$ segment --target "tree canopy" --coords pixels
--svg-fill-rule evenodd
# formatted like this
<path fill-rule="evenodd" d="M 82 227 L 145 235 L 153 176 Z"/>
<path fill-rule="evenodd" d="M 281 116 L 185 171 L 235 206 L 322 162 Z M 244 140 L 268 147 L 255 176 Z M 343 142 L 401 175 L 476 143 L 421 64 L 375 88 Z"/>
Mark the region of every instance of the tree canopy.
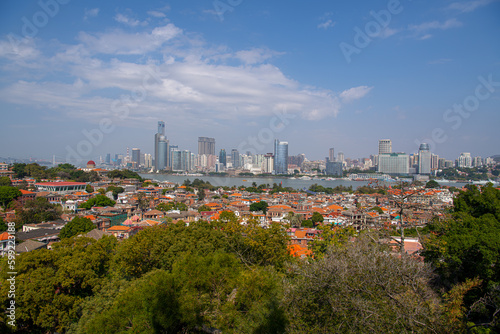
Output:
<path fill-rule="evenodd" d="M 91 220 L 89 218 L 79 217 L 75 217 L 62 228 L 58 236 L 62 239 L 69 238 L 76 235 L 88 232 L 94 229 L 95 227 Z"/>
<path fill-rule="evenodd" d="M 98 207 L 104 207 L 113 206 L 117 203 L 107 197 L 107 196 L 100 194 L 91 198 L 78 206 L 81 208 L 88 209 L 86 210 L 90 209 L 95 206 Z"/>

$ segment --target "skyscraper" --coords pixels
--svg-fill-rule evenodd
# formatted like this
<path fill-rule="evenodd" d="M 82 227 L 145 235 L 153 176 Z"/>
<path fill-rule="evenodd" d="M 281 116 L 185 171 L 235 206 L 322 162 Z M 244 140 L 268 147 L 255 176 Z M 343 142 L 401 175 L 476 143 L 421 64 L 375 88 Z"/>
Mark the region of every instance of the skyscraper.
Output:
<path fill-rule="evenodd" d="M 418 169 L 418 173 L 421 174 L 430 174 L 431 172 L 431 161 L 432 155 L 430 151 L 429 145 L 426 143 L 422 143 L 419 148 Z"/>
<path fill-rule="evenodd" d="M 169 166 L 169 143 L 165 135 L 165 121 L 158 121 L 158 131 L 155 135 L 154 159 L 154 166 L 156 170 L 161 170 Z"/>
<path fill-rule="evenodd" d="M 330 162 L 334 162 L 335 160 L 334 148 L 330 148 L 329 151 L 329 160 Z"/>
<path fill-rule="evenodd" d="M 391 153 L 389 154 L 380 154 L 379 159 L 378 172 L 382 173 L 393 174 L 409 174 L 409 156 L 404 153 Z"/>
<path fill-rule="evenodd" d="M 275 174 L 287 174 L 288 172 L 288 142 L 281 142 L 277 139 L 276 138 L 274 145 L 274 166 Z"/>
<path fill-rule="evenodd" d="M 225 168 L 227 164 L 226 153 L 225 149 L 221 149 L 219 155 L 219 163 L 223 164 L 223 165 Z"/>
<path fill-rule="evenodd" d="M 461 153 L 457 161 L 457 167 L 464 168 L 471 168 L 472 166 L 472 158 L 470 153 L 468 152 L 465 152 Z"/>
<path fill-rule="evenodd" d="M 383 139 L 379 140 L 379 155 L 382 154 L 387 154 L 392 153 L 392 141 L 389 139 Z"/>
<path fill-rule="evenodd" d="M 240 155 L 238 150 L 236 149 L 232 149 L 231 153 L 232 167 L 235 169 L 240 167 Z"/>
<path fill-rule="evenodd" d="M 133 166 L 134 168 L 138 168 L 140 164 L 140 149 L 138 148 L 133 148 L 132 151 L 132 160 Z"/>
<path fill-rule="evenodd" d="M 198 140 L 198 155 L 202 155 L 204 154 L 211 155 L 215 155 L 215 139 L 213 138 L 203 137 L 199 137 Z"/>

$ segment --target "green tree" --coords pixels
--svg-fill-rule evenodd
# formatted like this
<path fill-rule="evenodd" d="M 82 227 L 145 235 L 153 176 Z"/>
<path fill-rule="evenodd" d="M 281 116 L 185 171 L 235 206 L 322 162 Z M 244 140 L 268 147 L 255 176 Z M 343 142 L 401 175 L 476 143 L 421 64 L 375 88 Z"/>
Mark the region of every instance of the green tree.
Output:
<path fill-rule="evenodd" d="M 44 333 L 65 332 L 73 322 L 77 321 L 80 315 L 80 307 L 83 301 L 98 291 L 108 274 L 109 265 L 117 243 L 116 238 L 106 236 L 98 241 L 88 238 L 67 239 L 55 244 L 52 250 L 45 249 L 28 252 L 16 257 L 16 319 L 17 331 L 21 333 Z M 0 284 L 0 305 L 9 305 L 9 284 Z M 1 261 L 0 278 L 4 283 L 9 276 L 8 272 L 7 261 Z M 0 323 L 6 323 L 6 312 L 0 312 Z"/>
<path fill-rule="evenodd" d="M 329 248 L 333 247 L 342 248 L 357 234 L 355 229 L 351 227 L 337 227 L 330 225 L 327 225 L 318 227 L 321 232 L 319 236 L 312 240 L 309 247 L 313 252 L 314 257 L 319 259 L 323 257 L 327 252 Z"/>
<path fill-rule="evenodd" d="M 369 208 L 369 211 L 374 211 L 380 214 L 384 214 L 384 212 L 380 207 L 376 206 L 374 208 L 373 206 L 370 210 Z"/>
<path fill-rule="evenodd" d="M 89 184 L 87 184 L 86 187 L 86 192 L 88 193 L 92 193 L 94 192 L 94 188 Z"/>
<path fill-rule="evenodd" d="M 429 266 L 406 255 L 399 257 L 389 254 L 387 249 L 364 235 L 353 242 L 346 243 L 344 247 L 329 247 L 324 257 L 309 264 L 305 263 L 297 265 L 285 284 L 285 297 L 284 301 L 289 317 L 290 324 L 287 333 L 430 333 L 443 332 L 440 300 L 431 288 L 432 271 Z"/>
<path fill-rule="evenodd" d="M 166 212 L 168 211 L 175 210 L 184 211 L 188 211 L 188 207 L 185 203 L 179 202 L 174 201 L 174 202 L 161 203 L 156 206 L 156 209 L 162 211 Z"/>
<path fill-rule="evenodd" d="M 1 176 L 3 177 L 0 177 L 0 186 L 11 186 L 12 184 L 12 183 L 9 177 L 5 176 Z"/>
<path fill-rule="evenodd" d="M 324 221 L 324 217 L 318 212 L 314 212 L 311 218 L 311 222 L 315 225 L 319 224 L 317 223 L 322 223 Z"/>
<path fill-rule="evenodd" d="M 440 186 L 438 182 L 434 180 L 430 180 L 426 183 L 425 188 L 440 188 Z"/>
<path fill-rule="evenodd" d="M 79 217 L 74 217 L 71 221 L 66 224 L 61 230 L 59 236 L 62 239 L 69 238 L 79 234 L 82 234 L 90 231 L 94 229 L 95 227 L 91 220 L 89 218 Z"/>
<path fill-rule="evenodd" d="M 198 208 L 198 212 L 209 211 L 213 210 L 208 206 L 207 205 L 203 205 Z"/>
<path fill-rule="evenodd" d="M 17 188 L 9 186 L 0 186 L 0 202 L 3 207 L 6 208 L 9 203 L 15 199 L 21 196 L 23 194 Z"/>
<path fill-rule="evenodd" d="M 28 175 L 25 171 L 26 164 L 24 163 L 14 163 L 13 168 L 12 166 L 12 171 L 14 171 L 15 175 L 16 178 L 21 179 Z"/>
<path fill-rule="evenodd" d="M 52 221 L 58 219 L 62 215 L 62 210 L 61 206 L 50 203 L 46 198 L 42 197 L 37 197 L 33 200 L 25 201 L 24 207 L 16 209 L 16 229 L 21 228 L 23 224 L 30 223 L 40 223 L 48 221 Z"/>
<path fill-rule="evenodd" d="M 261 211 L 265 214 L 266 214 L 268 206 L 268 203 L 264 201 L 258 201 L 260 202 L 255 202 L 251 204 L 249 210 L 252 211 Z"/>
<path fill-rule="evenodd" d="M 0 233 L 6 231 L 7 231 L 8 227 L 6 223 L 2 217 L 0 217 Z"/>
<path fill-rule="evenodd" d="M 308 228 L 312 228 L 314 227 L 314 223 L 310 220 L 309 219 L 302 221 L 302 222 L 301 226 L 304 227 Z"/>
<path fill-rule="evenodd" d="M 478 278 L 481 282 L 478 287 L 469 291 L 464 300 L 464 308 L 469 311 L 464 312 L 463 322 L 470 322 L 481 327 L 488 326 L 495 331 L 500 331 L 500 319 L 493 302 L 478 311 L 476 305 L 482 305 L 487 298 L 497 299 L 496 306 L 500 310 L 500 294 L 497 288 L 500 284 L 500 191 L 489 184 L 479 189 L 475 186 L 469 186 L 466 191 L 461 191 L 454 201 L 454 207 L 452 215 L 447 219 L 433 221 L 429 226 L 430 233 L 423 239 L 425 260 L 433 265 L 440 277 L 441 286 L 448 291 L 459 285 Z M 474 312 L 470 307 L 475 307 Z"/>
<path fill-rule="evenodd" d="M 95 206 L 98 207 L 104 207 L 113 206 L 117 203 L 106 196 L 101 194 L 100 194 L 91 198 L 78 206 L 81 208 L 87 209 L 87 210 Z"/>

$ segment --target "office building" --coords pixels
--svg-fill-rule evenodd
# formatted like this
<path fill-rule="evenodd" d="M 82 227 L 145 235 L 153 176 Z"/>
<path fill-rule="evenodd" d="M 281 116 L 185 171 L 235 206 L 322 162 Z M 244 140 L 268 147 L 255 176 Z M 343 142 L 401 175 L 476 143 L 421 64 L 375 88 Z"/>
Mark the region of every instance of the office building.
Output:
<path fill-rule="evenodd" d="M 112 164 L 111 163 L 111 154 L 109 153 L 106 154 L 105 163 L 108 165 Z"/>
<path fill-rule="evenodd" d="M 236 149 L 232 149 L 231 154 L 232 168 L 235 169 L 239 168 L 241 167 L 240 160 L 240 155 L 238 150 Z"/>
<path fill-rule="evenodd" d="M 275 174 L 287 174 L 288 172 L 288 142 L 281 142 L 277 139 L 276 138 L 274 145 L 274 168 Z"/>
<path fill-rule="evenodd" d="M 457 161 L 457 167 L 464 168 L 471 168 L 472 166 L 472 158 L 470 153 L 466 152 L 462 153 L 461 153 Z"/>
<path fill-rule="evenodd" d="M 223 164 L 224 168 L 227 166 L 227 162 L 226 153 L 225 149 L 221 149 L 219 155 L 219 163 Z"/>
<path fill-rule="evenodd" d="M 335 162 L 330 161 L 326 162 L 326 173 L 327 175 L 331 175 L 341 177 L 343 176 L 343 166 L 342 162 Z"/>
<path fill-rule="evenodd" d="M 389 139 L 383 139 L 379 140 L 379 155 L 382 154 L 388 154 L 392 153 L 392 141 Z"/>
<path fill-rule="evenodd" d="M 344 158 L 344 154 L 343 152 L 339 152 L 337 156 L 337 162 L 339 162 L 344 163 L 345 157 Z"/>
<path fill-rule="evenodd" d="M 147 168 L 151 168 L 153 166 L 153 162 L 152 155 L 150 154 L 144 154 L 144 167 Z"/>
<path fill-rule="evenodd" d="M 272 153 L 268 153 L 264 155 L 264 160 L 262 165 L 262 169 L 263 173 L 272 173 L 274 169 L 274 157 Z"/>
<path fill-rule="evenodd" d="M 158 170 L 162 170 L 169 167 L 169 162 L 170 158 L 169 153 L 169 141 L 163 136 L 159 136 L 158 147 L 158 155 L 155 161 L 155 169 Z"/>
<path fill-rule="evenodd" d="M 391 153 L 389 154 L 380 154 L 379 159 L 378 172 L 382 173 L 391 174 L 409 174 L 409 156 L 404 153 Z"/>
<path fill-rule="evenodd" d="M 140 153 L 140 149 L 138 148 L 133 148 L 132 151 L 132 159 L 133 167 L 135 168 L 139 168 L 141 157 Z"/>
<path fill-rule="evenodd" d="M 240 160 L 240 153 L 237 149 L 233 148 L 231 151 L 231 162 L 234 170 L 241 167 Z"/>
<path fill-rule="evenodd" d="M 198 155 L 204 155 L 202 154 L 211 155 L 215 155 L 215 139 L 213 138 L 203 137 L 199 137 L 198 140 Z"/>
<path fill-rule="evenodd" d="M 329 160 L 330 162 L 334 162 L 335 160 L 334 148 L 330 148 L 329 151 Z"/>
<path fill-rule="evenodd" d="M 431 154 L 429 146 L 427 143 L 422 143 L 419 148 L 418 159 L 418 174 L 423 174 L 427 175 L 431 173 L 432 154 Z"/>
<path fill-rule="evenodd" d="M 165 135 L 165 121 L 158 121 L 158 129 L 155 135 L 154 152 L 154 166 L 155 170 L 161 170 L 169 166 L 169 143 Z M 161 150 L 159 149 L 161 145 Z"/>

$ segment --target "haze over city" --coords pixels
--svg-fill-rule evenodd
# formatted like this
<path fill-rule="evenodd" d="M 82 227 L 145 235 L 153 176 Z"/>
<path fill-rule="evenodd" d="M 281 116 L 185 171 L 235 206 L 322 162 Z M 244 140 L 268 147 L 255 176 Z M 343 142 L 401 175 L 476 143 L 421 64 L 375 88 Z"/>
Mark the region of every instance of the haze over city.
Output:
<path fill-rule="evenodd" d="M 91 134 L 95 140 L 89 152 L 81 157 L 86 161 L 108 154 L 125 153 L 127 147 L 139 147 L 143 153 L 153 153 L 157 120 L 165 121 L 167 139 L 180 148 L 196 152 L 198 136 L 216 138 L 216 150 L 238 148 L 252 137 L 258 139 L 253 148 L 259 153 L 272 152 L 274 138 L 289 142 L 289 155 L 304 153 L 310 159 L 324 159 L 331 147 L 353 158 L 377 154 L 378 139 L 391 138 L 394 152 L 416 153 L 421 142 L 429 143 L 432 153 L 454 160 L 462 151 L 485 157 L 498 154 L 500 114 L 500 46 L 498 42 L 500 2 L 487 0 L 430 2 L 418 1 L 269 2 L 268 1 L 149 1 L 145 4 L 129 1 L 112 2 L 40 1 L 21 2 L 3 1 L 0 6 L 0 106 L 2 113 L 0 128 L 0 157 L 63 159 Z"/>

